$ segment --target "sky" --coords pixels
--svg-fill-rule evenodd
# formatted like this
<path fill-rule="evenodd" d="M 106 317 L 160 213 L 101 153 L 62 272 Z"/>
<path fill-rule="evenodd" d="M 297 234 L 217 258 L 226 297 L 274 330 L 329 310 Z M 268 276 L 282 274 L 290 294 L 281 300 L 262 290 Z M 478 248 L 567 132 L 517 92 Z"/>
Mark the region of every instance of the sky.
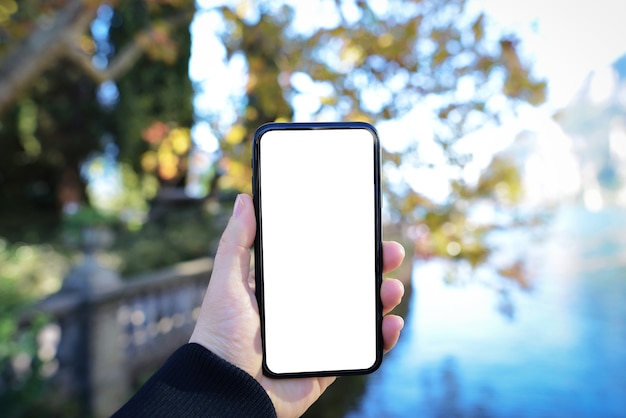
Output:
<path fill-rule="evenodd" d="M 552 0 L 548 1 L 530 0 L 480 0 L 471 4 L 491 17 L 493 23 L 502 33 L 513 32 L 521 39 L 521 53 L 532 63 L 534 73 L 548 81 L 547 102 L 540 107 L 527 106 L 516 116 L 505 122 L 501 128 L 494 130 L 493 134 L 508 139 L 498 144 L 496 148 L 472 146 L 479 164 L 475 164 L 472 175 L 476 177 L 481 168 L 485 166 L 492 155 L 502 150 L 523 130 L 534 132 L 536 139 L 536 150 L 524 163 L 523 173 L 528 200 L 538 203 L 544 202 L 553 203 L 575 194 L 582 188 L 584 201 L 589 210 L 599 210 L 604 203 L 599 200 L 599 190 L 588 190 L 581 177 L 582 170 L 574 153 L 572 141 L 552 118 L 553 114 L 570 103 L 588 77 L 593 73 L 590 98 L 599 101 L 609 97 L 615 87 L 609 66 L 617 59 L 626 53 L 626 0 Z M 481 143 L 480 138 L 472 143 Z M 483 139 L 490 135 L 481 135 Z"/>
<path fill-rule="evenodd" d="M 596 95 L 603 98 L 613 85 L 609 81 L 612 74 L 605 70 L 617 59 L 626 53 L 626 0 L 549 0 L 469 0 L 467 12 L 474 14 L 484 12 L 488 18 L 491 34 L 513 34 L 520 39 L 519 51 L 524 59 L 531 63 L 533 74 L 547 81 L 547 101 L 541 106 L 522 106 L 515 115 L 508 115 L 500 126 L 489 126 L 459 141 L 456 150 L 472 153 L 472 162 L 463 170 L 462 177 L 469 182 L 476 181 L 496 153 L 506 152 L 521 131 L 534 132 L 536 150 L 522 165 L 527 202 L 538 205 L 556 202 L 574 195 L 582 188 L 580 170 L 571 140 L 553 119 L 554 113 L 569 104 L 592 72 L 599 75 L 595 77 Z M 457 174 L 448 167 L 441 166 L 430 169 L 416 169 L 411 176 L 411 183 L 429 197 L 437 201 L 445 201 L 449 192 L 449 178 Z M 590 209 L 600 209 L 602 203 L 591 198 Z"/>
<path fill-rule="evenodd" d="M 472 151 L 473 160 L 460 175 L 470 182 L 475 181 L 497 152 L 501 152 L 511 145 L 519 132 L 526 130 L 535 132 L 544 149 L 538 153 L 544 155 L 540 162 L 532 162 L 533 177 L 529 179 L 541 194 L 552 194 L 565 182 L 569 182 L 567 190 L 571 191 L 580 186 L 573 180 L 579 168 L 573 161 L 570 141 L 552 119 L 553 114 L 571 101 L 591 72 L 601 70 L 626 52 L 626 0 L 468 0 L 467 13 L 475 15 L 483 11 L 489 20 L 489 32 L 495 36 L 513 34 L 520 39 L 519 50 L 524 58 L 533 65 L 533 74 L 548 81 L 547 102 L 538 107 L 522 106 L 516 115 L 509 115 L 501 126 L 490 126 L 460 141 L 457 146 L 459 151 Z M 199 13 L 191 29 L 194 39 L 190 72 L 191 78 L 202 83 L 210 95 L 198 95 L 194 104 L 201 111 L 214 111 L 222 109 L 229 91 L 242 91 L 245 83 L 245 62 L 241 59 L 232 60 L 229 67 L 220 64 L 216 60 L 224 60 L 225 52 L 212 33 L 221 30 L 216 13 Z M 439 163 L 446 160 L 437 144 L 422 141 L 419 151 L 438 166 L 434 168 L 411 169 L 397 176 L 404 176 L 414 188 L 436 201 L 444 201 L 449 193 L 449 177 L 459 175 L 458 171 Z M 304 0 L 288 0 L 289 3 L 304 5 L 297 10 L 295 22 L 328 22 L 328 14 L 325 9 L 332 1 L 311 2 Z M 402 141 L 412 140 L 402 135 L 403 128 L 403 122 L 378 126 L 382 143 L 390 148 L 402 148 Z M 203 149 L 209 152 L 217 150 L 218 142 L 207 123 L 200 123 L 194 128 L 195 138 Z M 423 129 L 428 130 L 428 109 L 417 109 L 406 117 L 413 127 L 418 119 Z M 306 118 L 306 100 L 300 100 L 301 111 L 296 110 L 296 118 Z M 219 2 L 212 0 L 198 0 L 199 7 L 209 9 Z M 387 0 L 370 0 L 373 8 L 384 8 Z M 226 117 L 233 123 L 236 119 L 236 113 Z M 549 174 L 550 181 L 546 182 L 544 174 Z"/>
<path fill-rule="evenodd" d="M 522 51 L 534 64 L 534 70 L 539 75 L 545 76 L 549 82 L 548 108 L 557 109 L 566 105 L 587 75 L 592 71 L 608 65 L 626 52 L 626 1 L 622 0 L 504 0 L 478 0 L 470 3 L 473 8 L 484 10 L 503 32 L 511 31 L 522 38 Z"/>
<path fill-rule="evenodd" d="M 620 0 L 479 0 L 469 0 L 467 11 L 472 15 L 483 11 L 490 19 L 492 29 L 500 33 L 514 33 L 522 39 L 521 49 L 527 59 L 533 62 L 535 73 L 549 80 L 548 108 L 555 109 L 565 106 L 586 76 L 593 70 L 607 65 L 626 52 L 626 0 Z M 291 0 L 287 3 L 300 4 L 296 19 L 301 27 L 306 21 L 318 24 L 329 23 L 325 4 L 333 2 L 326 1 L 314 2 Z M 215 51 L 216 45 L 211 33 L 219 25 L 214 16 L 204 16 L 193 29 L 197 51 Z M 192 77 L 205 78 L 207 70 L 216 65 L 206 65 L 206 61 L 196 53 L 196 59 L 192 60 Z M 208 9 L 225 1 L 201 0 L 197 2 L 201 8 Z M 374 0 L 372 4 L 382 4 L 385 0 Z M 319 15 L 319 20 L 310 18 Z"/>

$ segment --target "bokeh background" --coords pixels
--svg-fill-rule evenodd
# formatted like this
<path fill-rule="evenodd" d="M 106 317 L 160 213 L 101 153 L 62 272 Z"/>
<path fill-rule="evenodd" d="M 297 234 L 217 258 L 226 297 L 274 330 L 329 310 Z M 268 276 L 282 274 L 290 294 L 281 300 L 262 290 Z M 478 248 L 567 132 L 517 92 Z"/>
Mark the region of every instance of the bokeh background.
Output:
<path fill-rule="evenodd" d="M 404 281 L 408 291 L 398 311 L 407 319 L 399 344 L 374 375 L 339 379 L 306 416 L 391 417 L 615 417 L 624 416 L 626 393 L 626 35 L 626 5 L 615 1 L 379 0 L 274 1 L 144 0 L 0 0 L 0 415 L 9 417 L 70 416 L 107 416 L 117 409 L 190 333 L 211 269 L 211 259 L 237 193 L 251 191 L 251 135 L 261 124 L 274 121 L 367 121 L 377 126 L 383 146 L 385 238 L 404 242 L 409 257 L 393 275 Z M 338 173 L 351 167 L 320 167 Z"/>

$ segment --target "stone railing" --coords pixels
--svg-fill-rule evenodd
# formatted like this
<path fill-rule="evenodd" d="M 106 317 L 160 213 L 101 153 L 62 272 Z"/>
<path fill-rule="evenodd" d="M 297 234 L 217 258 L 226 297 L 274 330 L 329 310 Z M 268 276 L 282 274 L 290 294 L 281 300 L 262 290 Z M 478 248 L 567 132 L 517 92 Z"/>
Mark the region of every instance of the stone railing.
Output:
<path fill-rule="evenodd" d="M 93 255 L 87 254 L 84 260 L 69 276 L 60 292 L 40 303 L 37 308 L 52 320 L 38 335 L 39 356 L 46 363 L 45 367 L 60 397 L 77 401 L 82 408 L 82 415 L 95 416 L 108 416 L 126 401 L 140 382 L 159 367 L 172 352 L 189 339 L 212 270 L 212 260 L 208 258 L 181 263 L 169 268 L 121 281 L 112 271 L 105 269 L 96 262 Z M 28 326 L 28 318 L 24 318 L 23 326 Z"/>

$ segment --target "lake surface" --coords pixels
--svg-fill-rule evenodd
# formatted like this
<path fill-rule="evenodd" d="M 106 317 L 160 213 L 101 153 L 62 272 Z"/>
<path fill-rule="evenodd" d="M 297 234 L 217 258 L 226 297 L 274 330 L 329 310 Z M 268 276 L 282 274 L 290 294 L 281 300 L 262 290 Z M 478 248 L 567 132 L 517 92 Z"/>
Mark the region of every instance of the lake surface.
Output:
<path fill-rule="evenodd" d="M 626 417 L 626 209 L 608 209 L 592 213 L 579 207 L 561 208 L 549 225 L 543 241 L 535 244 L 520 239 L 533 282 L 532 291 L 516 291 L 511 295 L 515 313 L 509 317 L 498 310 L 498 292 L 483 285 L 447 286 L 442 279 L 448 266 L 442 261 L 415 262 L 410 306 L 403 335 L 395 350 L 387 356 L 380 370 L 369 378 L 365 392 L 357 407 L 346 416 L 352 417 Z M 510 236 L 509 244 L 518 242 L 518 238 Z M 505 234 L 497 238 L 506 244 Z"/>

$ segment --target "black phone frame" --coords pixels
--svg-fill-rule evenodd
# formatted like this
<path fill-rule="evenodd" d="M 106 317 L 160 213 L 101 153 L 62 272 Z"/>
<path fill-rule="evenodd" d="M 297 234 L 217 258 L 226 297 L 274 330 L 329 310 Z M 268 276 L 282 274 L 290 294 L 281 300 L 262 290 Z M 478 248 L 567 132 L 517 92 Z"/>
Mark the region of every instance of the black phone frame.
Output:
<path fill-rule="evenodd" d="M 381 209 L 381 151 L 379 138 L 376 130 L 371 124 L 364 122 L 319 122 L 297 123 L 282 123 L 275 122 L 262 125 L 256 131 L 253 138 L 252 151 L 252 182 L 253 198 L 256 221 L 256 233 L 254 245 L 255 265 L 256 296 L 259 310 L 263 360 L 262 367 L 264 375 L 273 378 L 291 378 L 337 376 L 364 375 L 376 371 L 382 363 L 383 353 L 382 321 L 383 311 L 380 290 L 382 283 L 382 232 Z M 329 129 L 364 129 L 372 134 L 374 150 L 375 236 L 375 267 L 376 293 L 375 297 L 376 309 L 376 358 L 374 364 L 366 369 L 309 371 L 288 373 L 276 373 L 269 369 L 266 362 L 263 269 L 262 222 L 260 176 L 260 142 L 263 135 L 271 130 L 326 130 Z"/>

